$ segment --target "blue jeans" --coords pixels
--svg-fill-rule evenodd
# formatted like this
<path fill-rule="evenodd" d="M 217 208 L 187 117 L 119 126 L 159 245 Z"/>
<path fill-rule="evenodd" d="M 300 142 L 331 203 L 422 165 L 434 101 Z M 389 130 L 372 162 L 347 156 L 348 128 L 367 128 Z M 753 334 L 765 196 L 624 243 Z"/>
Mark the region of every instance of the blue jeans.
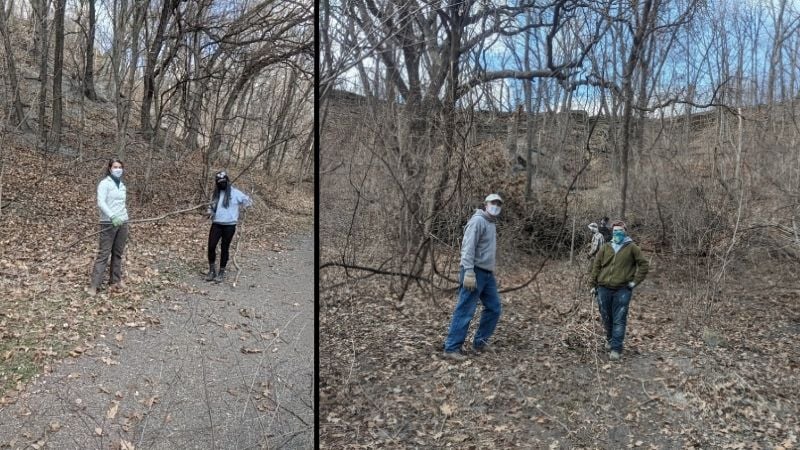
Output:
<path fill-rule="evenodd" d="M 459 277 L 461 285 L 458 301 L 454 310 L 444 350 L 448 352 L 460 351 L 466 337 L 470 323 L 477 307 L 477 300 L 481 300 L 483 308 L 478 329 L 474 337 L 473 346 L 479 348 L 487 344 L 496 327 L 501 311 L 501 303 L 493 273 L 476 267 L 474 270 L 476 275 L 476 287 L 472 292 L 463 287 L 463 281 L 465 270 L 462 266 Z"/>
<path fill-rule="evenodd" d="M 622 351 L 627 321 L 627 315 L 632 294 L 632 290 L 627 287 L 622 287 L 617 289 L 607 288 L 602 286 L 597 288 L 598 296 L 598 302 L 600 314 L 606 333 L 606 340 L 610 345 L 611 349 L 618 352 Z"/>

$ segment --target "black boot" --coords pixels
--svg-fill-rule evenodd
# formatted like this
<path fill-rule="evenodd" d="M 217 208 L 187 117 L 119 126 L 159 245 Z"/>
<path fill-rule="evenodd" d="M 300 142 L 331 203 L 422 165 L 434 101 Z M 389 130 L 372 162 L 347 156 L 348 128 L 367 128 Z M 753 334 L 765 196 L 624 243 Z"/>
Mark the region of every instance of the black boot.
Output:
<path fill-rule="evenodd" d="M 219 283 L 223 282 L 225 274 L 225 270 L 227 270 L 223 267 L 220 267 L 219 271 L 217 274 L 215 280 L 214 278 L 215 283 Z"/>
<path fill-rule="evenodd" d="M 215 279 L 216 273 L 215 268 L 215 264 L 211 263 L 210 265 L 209 263 L 209 271 L 205 279 L 205 281 L 212 281 Z"/>

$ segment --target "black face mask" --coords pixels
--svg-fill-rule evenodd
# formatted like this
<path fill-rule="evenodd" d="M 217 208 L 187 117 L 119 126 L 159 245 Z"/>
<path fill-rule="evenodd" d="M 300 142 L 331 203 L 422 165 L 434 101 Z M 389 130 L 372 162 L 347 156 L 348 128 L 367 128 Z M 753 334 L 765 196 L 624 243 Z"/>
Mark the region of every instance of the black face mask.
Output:
<path fill-rule="evenodd" d="M 229 184 L 225 181 L 219 181 L 221 182 L 217 182 L 217 187 L 221 190 L 226 190 L 228 185 Z"/>

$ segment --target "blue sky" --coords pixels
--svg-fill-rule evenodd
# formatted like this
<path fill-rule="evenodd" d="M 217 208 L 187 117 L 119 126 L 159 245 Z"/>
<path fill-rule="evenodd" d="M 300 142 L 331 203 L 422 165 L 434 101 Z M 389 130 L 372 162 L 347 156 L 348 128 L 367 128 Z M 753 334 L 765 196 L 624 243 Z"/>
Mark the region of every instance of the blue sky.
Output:
<path fill-rule="evenodd" d="M 671 43 L 660 72 L 655 90 L 662 98 L 676 95 L 685 96 L 687 92 L 693 91 L 696 103 L 710 102 L 713 89 L 720 84 L 720 65 L 727 64 L 732 75 L 738 71 L 737 50 L 739 45 L 745 46 L 745 57 L 742 65 L 743 87 L 747 88 L 757 81 L 760 87 L 754 95 L 751 91 L 742 101 L 760 102 L 764 100 L 766 85 L 765 80 L 768 69 L 774 31 L 775 9 L 770 3 L 777 4 L 777 0 L 746 3 L 733 0 L 717 0 L 704 3 L 705 7 L 699 10 L 692 25 L 681 29 L 678 39 Z M 520 68 L 511 52 L 521 54 L 524 43 L 519 36 L 512 39 L 492 39 L 480 59 L 491 70 L 497 69 Z M 517 80 L 495 81 L 488 91 L 499 97 L 502 91 L 505 97 L 503 109 L 509 111 L 515 109 L 517 103 L 523 98 L 521 81 Z M 609 53 L 613 51 L 609 35 L 595 47 L 595 53 L 601 61 L 608 77 L 613 78 L 614 67 L 620 73 L 622 61 L 612 64 Z M 573 93 L 576 108 L 584 108 L 592 111 L 596 110 L 598 90 L 594 88 L 580 88 Z M 800 71 L 800 67 L 790 68 L 788 63 L 793 54 L 791 50 L 797 48 L 798 37 L 794 35 L 784 44 L 788 47 L 782 56 L 787 65 L 784 76 L 788 80 L 791 70 Z M 358 91 L 359 83 L 356 70 L 352 69 L 344 74 L 342 88 Z M 784 23 L 788 23 L 800 13 L 799 0 L 794 0 L 788 5 Z M 723 40 L 730 52 L 727 56 L 721 55 L 717 49 Z M 665 35 L 659 42 L 659 51 L 663 51 L 668 41 Z M 375 61 L 369 58 L 364 61 L 368 69 L 374 68 Z M 736 33 L 737 23 L 748 28 L 746 32 Z M 664 21 L 678 13 L 674 10 L 665 14 Z M 755 14 L 761 15 L 758 21 L 746 20 Z M 669 3 L 677 8 L 681 3 Z M 795 84 L 791 92 L 799 91 Z M 538 32 L 541 36 L 546 30 Z M 586 29 L 581 33 L 586 35 Z"/>

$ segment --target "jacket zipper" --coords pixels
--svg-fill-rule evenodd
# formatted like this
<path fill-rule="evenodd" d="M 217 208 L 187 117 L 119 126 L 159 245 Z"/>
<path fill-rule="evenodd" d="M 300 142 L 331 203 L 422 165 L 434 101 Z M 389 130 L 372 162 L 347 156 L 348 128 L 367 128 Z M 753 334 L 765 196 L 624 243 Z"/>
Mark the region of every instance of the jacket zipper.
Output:
<path fill-rule="evenodd" d="M 617 254 L 623 250 L 627 245 L 628 244 L 624 244 L 619 250 L 620 251 L 615 252 L 611 262 L 610 264 L 606 266 L 604 270 L 608 270 L 611 266 L 612 267 L 615 261 Z M 599 274 L 598 276 L 598 280 L 602 274 L 602 271 L 600 275 Z M 612 249 L 613 252 L 613 247 L 611 247 Z"/>

